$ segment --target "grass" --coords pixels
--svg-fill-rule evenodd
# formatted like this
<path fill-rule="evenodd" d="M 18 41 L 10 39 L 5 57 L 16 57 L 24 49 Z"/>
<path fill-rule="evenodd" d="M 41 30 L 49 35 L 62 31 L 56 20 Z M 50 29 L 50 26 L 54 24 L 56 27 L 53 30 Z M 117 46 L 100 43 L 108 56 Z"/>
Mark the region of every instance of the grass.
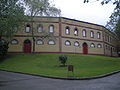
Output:
<path fill-rule="evenodd" d="M 5 70 L 20 72 L 34 74 L 49 76 L 62 77 L 67 77 L 67 72 L 68 74 L 67 67 L 59 67 L 59 63 L 58 56 L 61 54 L 11 54 L 10 53 L 9 58 L 0 63 L 0 69 Z M 66 54 L 67 57 L 68 55 L 68 60 L 67 65 L 74 65 L 74 69 L 75 77 L 89 77 L 101 75 L 115 71 L 120 70 L 120 58 L 116 58 L 100 56 L 88 55 L 82 55 Z M 70 72 L 69 74 L 71 74 Z"/>

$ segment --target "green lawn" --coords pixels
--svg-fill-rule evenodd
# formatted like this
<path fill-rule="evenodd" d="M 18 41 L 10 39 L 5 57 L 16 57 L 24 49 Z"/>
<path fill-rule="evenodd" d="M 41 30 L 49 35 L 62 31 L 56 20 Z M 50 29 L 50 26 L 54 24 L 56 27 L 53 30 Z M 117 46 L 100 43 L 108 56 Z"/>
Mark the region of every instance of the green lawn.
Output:
<path fill-rule="evenodd" d="M 33 74 L 43 75 L 48 76 L 63 77 L 67 77 L 67 67 L 59 67 L 59 63 L 58 56 L 61 54 L 9 54 L 9 58 L 0 63 L 0 69 L 5 70 L 20 72 L 28 73 Z M 101 75 L 115 71 L 120 70 L 120 58 L 114 58 L 101 56 L 87 55 L 80 55 L 70 54 L 66 54 L 67 57 L 68 55 L 68 60 L 67 65 L 74 65 L 74 72 L 76 77 L 89 77 Z"/>

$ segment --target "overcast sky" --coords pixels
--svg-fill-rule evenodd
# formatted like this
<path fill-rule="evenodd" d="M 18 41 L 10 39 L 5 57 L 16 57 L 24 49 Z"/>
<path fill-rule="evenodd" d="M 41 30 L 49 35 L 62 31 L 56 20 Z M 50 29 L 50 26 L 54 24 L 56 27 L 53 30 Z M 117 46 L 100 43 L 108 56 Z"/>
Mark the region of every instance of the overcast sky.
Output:
<path fill-rule="evenodd" d="M 62 16 L 65 17 L 78 20 L 84 21 L 97 24 L 102 25 L 106 26 L 105 25 L 108 20 L 109 22 L 109 17 L 113 11 L 114 7 L 112 3 L 110 3 L 106 5 L 101 5 L 99 1 L 93 0 L 90 1 L 92 2 L 88 3 L 83 3 L 84 0 L 53 0 L 53 2 L 57 8 L 61 9 L 62 12 Z"/>

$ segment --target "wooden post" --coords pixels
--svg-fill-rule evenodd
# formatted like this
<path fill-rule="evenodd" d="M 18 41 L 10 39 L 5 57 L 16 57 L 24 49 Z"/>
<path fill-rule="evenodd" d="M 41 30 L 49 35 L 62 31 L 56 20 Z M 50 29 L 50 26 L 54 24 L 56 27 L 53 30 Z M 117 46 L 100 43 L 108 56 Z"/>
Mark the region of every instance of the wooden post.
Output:
<path fill-rule="evenodd" d="M 68 65 L 68 71 L 67 76 L 70 77 L 74 77 L 74 66 L 72 65 Z M 69 72 L 72 72 L 72 76 L 69 75 Z"/>

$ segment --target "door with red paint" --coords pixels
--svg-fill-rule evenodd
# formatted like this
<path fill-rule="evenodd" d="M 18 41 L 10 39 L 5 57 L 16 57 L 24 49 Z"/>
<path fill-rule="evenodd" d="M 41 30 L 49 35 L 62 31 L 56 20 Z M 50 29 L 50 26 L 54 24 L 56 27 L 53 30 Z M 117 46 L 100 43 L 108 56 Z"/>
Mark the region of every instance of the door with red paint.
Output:
<path fill-rule="evenodd" d="M 24 45 L 23 49 L 24 53 L 31 53 L 31 41 L 27 39 L 27 40 L 24 41 Z"/>
<path fill-rule="evenodd" d="M 83 43 L 83 54 L 88 54 L 88 47 L 87 43 Z"/>

